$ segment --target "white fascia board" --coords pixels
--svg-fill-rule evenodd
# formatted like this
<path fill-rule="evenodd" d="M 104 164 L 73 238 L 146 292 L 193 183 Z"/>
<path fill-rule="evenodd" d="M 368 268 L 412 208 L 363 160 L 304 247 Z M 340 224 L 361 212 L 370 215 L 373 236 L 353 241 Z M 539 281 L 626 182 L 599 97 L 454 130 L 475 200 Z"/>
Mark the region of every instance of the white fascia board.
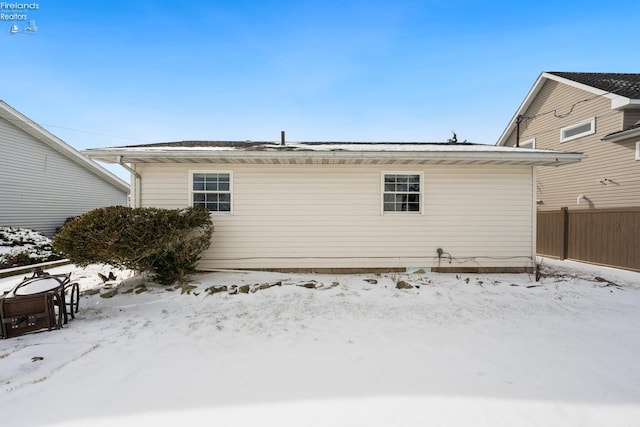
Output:
<path fill-rule="evenodd" d="M 376 159 L 384 160 L 417 161 L 488 162 L 518 161 L 535 165 L 557 165 L 576 162 L 586 157 L 580 153 L 573 153 L 537 150 L 529 150 L 513 152 L 497 151 L 395 151 L 284 151 L 278 152 L 253 151 L 181 150 L 165 150 L 93 149 L 82 152 L 89 157 L 106 162 L 117 163 L 119 157 L 123 162 L 133 162 L 129 159 L 149 160 L 173 158 L 177 160 L 200 159 L 219 159 L 223 160 L 252 159 L 272 160 L 279 159 Z"/>
<path fill-rule="evenodd" d="M 623 97 L 619 97 L 615 99 L 612 99 L 611 104 L 612 102 L 612 109 L 623 109 L 629 107 L 635 107 L 640 106 L 640 99 L 632 99 Z"/>

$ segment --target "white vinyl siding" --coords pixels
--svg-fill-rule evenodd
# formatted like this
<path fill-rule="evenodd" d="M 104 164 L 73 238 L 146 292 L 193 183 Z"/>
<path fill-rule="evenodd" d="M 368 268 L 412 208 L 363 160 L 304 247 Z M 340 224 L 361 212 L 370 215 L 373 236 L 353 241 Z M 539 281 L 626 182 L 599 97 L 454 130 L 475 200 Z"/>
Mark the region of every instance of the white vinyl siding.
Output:
<path fill-rule="evenodd" d="M 569 141 L 586 136 L 591 135 L 595 133 L 595 117 L 590 119 L 561 129 L 560 134 L 560 141 L 565 142 Z"/>
<path fill-rule="evenodd" d="M 51 236 L 60 225 L 69 217 L 80 215 L 95 208 L 112 205 L 127 205 L 128 194 L 37 139 L 16 127 L 5 119 L 0 118 L 0 149 L 2 153 L 0 157 L 0 226 L 11 226 L 35 229 Z"/>
<path fill-rule="evenodd" d="M 533 172 L 531 166 L 425 166 L 418 171 L 413 168 L 393 170 L 397 173 L 414 174 L 418 172 L 423 176 L 422 195 L 424 202 L 422 215 L 381 215 L 381 175 L 388 170 L 384 166 L 344 165 L 233 165 L 233 215 L 212 216 L 215 229 L 211 245 L 198 266 L 202 269 L 229 268 L 376 268 L 437 267 L 437 248 L 441 247 L 455 258 L 450 266 L 531 267 L 533 236 Z M 137 170 L 142 174 L 143 190 L 142 196 L 143 206 L 174 208 L 189 206 L 189 166 L 177 164 L 137 164 Z M 206 170 L 219 170 L 230 165 L 212 165 Z"/>

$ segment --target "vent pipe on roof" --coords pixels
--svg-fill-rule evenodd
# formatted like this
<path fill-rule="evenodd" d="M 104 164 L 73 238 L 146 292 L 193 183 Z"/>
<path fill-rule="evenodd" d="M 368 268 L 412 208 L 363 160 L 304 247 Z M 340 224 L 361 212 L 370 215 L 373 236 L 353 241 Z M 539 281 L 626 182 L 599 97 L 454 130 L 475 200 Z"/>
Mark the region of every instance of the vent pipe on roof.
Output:
<path fill-rule="evenodd" d="M 285 131 L 281 131 L 281 141 L 280 145 L 283 146 L 285 145 Z"/>
<path fill-rule="evenodd" d="M 516 147 L 520 147 L 520 124 L 522 121 L 523 120 L 523 116 L 522 115 L 518 115 L 516 119 Z"/>

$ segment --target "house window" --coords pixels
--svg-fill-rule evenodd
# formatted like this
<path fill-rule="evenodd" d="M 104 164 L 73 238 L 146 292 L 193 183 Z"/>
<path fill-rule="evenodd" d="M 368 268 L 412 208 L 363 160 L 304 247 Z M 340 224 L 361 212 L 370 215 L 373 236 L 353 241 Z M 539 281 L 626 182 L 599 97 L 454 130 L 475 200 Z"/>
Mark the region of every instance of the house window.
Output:
<path fill-rule="evenodd" d="M 536 147 L 536 142 L 535 138 L 533 138 L 522 142 L 520 142 L 519 147 L 522 148 L 535 149 Z"/>
<path fill-rule="evenodd" d="M 636 142 L 636 154 L 635 158 L 636 160 L 640 160 L 640 142 Z"/>
<path fill-rule="evenodd" d="M 590 119 L 561 129 L 560 142 L 565 142 L 585 136 L 590 135 L 595 133 L 595 117 Z"/>
<path fill-rule="evenodd" d="M 193 207 L 203 207 L 213 212 L 230 213 L 232 205 L 231 201 L 232 187 L 231 172 L 193 172 L 191 175 L 191 198 Z"/>
<path fill-rule="evenodd" d="M 387 213 L 392 212 L 421 212 L 421 191 L 422 173 L 383 173 L 383 212 Z"/>

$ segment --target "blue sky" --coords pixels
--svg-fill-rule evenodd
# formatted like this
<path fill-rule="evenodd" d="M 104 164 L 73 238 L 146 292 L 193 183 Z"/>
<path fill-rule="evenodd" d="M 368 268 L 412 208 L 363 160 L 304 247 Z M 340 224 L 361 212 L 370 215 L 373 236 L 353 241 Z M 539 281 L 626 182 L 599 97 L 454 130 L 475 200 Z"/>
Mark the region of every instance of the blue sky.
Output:
<path fill-rule="evenodd" d="M 454 130 L 461 141 L 494 144 L 541 71 L 640 72 L 640 59 L 637 30 L 640 19 L 640 3 L 627 1 L 534 1 L 336 1 L 87 1 L 39 0 L 37 10 L 25 11 L 28 20 L 0 20 L 1 85 L 0 98 L 78 149 L 191 139 L 216 140 L 278 140 L 282 129 L 292 141 L 446 141 Z M 33 19 L 38 32 L 9 34 L 12 23 L 24 28 Z M 1 13 L 15 13 L 5 7 Z"/>

